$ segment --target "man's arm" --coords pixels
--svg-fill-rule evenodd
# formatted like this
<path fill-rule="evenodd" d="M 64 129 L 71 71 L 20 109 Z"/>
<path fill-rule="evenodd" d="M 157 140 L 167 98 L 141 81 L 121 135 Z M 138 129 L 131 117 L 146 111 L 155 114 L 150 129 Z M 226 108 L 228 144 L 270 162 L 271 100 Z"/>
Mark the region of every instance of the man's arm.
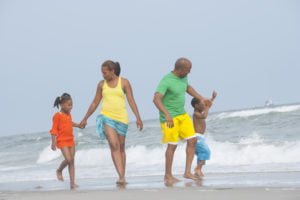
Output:
<path fill-rule="evenodd" d="M 212 104 L 212 100 L 207 98 L 202 97 L 202 96 L 195 91 L 193 87 L 192 89 L 192 86 L 188 85 L 187 89 L 187 93 L 192 96 L 202 101 L 202 102 L 206 102 L 204 103 L 210 105 Z"/>
<path fill-rule="evenodd" d="M 173 120 L 171 116 L 164 106 L 162 102 L 163 95 L 157 92 L 158 93 L 155 93 L 153 101 L 155 105 L 159 110 L 161 112 L 165 115 L 167 126 L 167 127 L 172 128 L 174 125 Z"/>
<path fill-rule="evenodd" d="M 200 101 L 205 101 L 205 98 L 201 96 L 201 95 L 196 92 L 192 86 L 188 85 L 187 90 L 186 92 L 190 95 L 196 98 L 202 100 Z"/>

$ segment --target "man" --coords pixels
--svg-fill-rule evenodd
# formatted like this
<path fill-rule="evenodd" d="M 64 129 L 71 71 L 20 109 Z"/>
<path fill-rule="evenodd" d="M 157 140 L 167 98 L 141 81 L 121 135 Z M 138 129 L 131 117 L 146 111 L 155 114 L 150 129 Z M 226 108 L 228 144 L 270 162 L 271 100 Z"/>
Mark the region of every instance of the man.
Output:
<path fill-rule="evenodd" d="M 185 172 L 183 176 L 190 179 L 198 179 L 191 172 L 191 165 L 193 160 L 195 149 L 196 137 L 192 121 L 184 109 L 185 101 L 185 94 L 186 92 L 192 96 L 204 101 L 210 101 L 197 93 L 188 83 L 187 76 L 190 72 L 192 65 L 191 61 L 185 58 L 180 58 L 176 61 L 174 70 L 163 78 L 158 85 L 154 98 L 154 103 L 160 112 L 160 120 L 162 131 L 162 143 L 166 143 L 168 144 L 165 155 L 165 182 L 170 184 L 180 181 L 172 175 L 172 166 L 174 154 L 178 143 L 178 139 L 185 140 L 187 141 L 186 154 L 186 163 Z"/>

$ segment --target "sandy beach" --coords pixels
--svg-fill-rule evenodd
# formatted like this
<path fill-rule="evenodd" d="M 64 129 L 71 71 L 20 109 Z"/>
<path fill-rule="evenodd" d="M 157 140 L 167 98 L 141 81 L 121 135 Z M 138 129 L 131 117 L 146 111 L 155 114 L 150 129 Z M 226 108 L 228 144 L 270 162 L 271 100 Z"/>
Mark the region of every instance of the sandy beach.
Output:
<path fill-rule="evenodd" d="M 141 199 L 146 200 L 161 199 L 165 200 L 170 199 L 217 199 L 228 199 L 237 200 L 241 199 L 246 200 L 265 200 L 269 199 L 276 200 L 296 200 L 300 199 L 300 188 L 271 188 L 262 187 L 258 188 L 178 188 L 133 190 L 107 190 L 97 191 L 93 190 L 75 191 L 54 191 L 32 192 L 0 192 L 0 200 L 12 200 L 16 199 L 29 200 L 54 200 L 52 199 L 58 200 L 69 199 L 78 200 L 87 199 L 85 200 L 93 199 L 118 200 L 116 199 L 129 200 L 134 200 Z"/>
<path fill-rule="evenodd" d="M 292 177 L 299 179 L 299 173 L 260 173 L 248 174 L 224 174 L 223 176 L 219 174 L 209 174 L 203 181 L 194 181 L 177 176 L 181 181 L 172 185 L 166 185 L 163 181 L 162 176 L 132 177 L 128 178 L 129 184 L 123 187 L 115 185 L 113 178 L 93 179 L 83 179 L 77 180 L 81 187 L 73 191 L 69 190 L 69 185 L 68 181 L 62 182 L 54 181 L 25 182 L 21 183 L 13 182 L 5 184 L 0 184 L 0 200 L 12 200 L 16 199 L 33 200 L 54 200 L 71 199 L 75 200 L 90 199 L 102 199 L 109 200 L 120 199 L 124 200 L 151 199 L 160 199 L 164 200 L 171 199 L 192 199 L 196 198 L 203 199 L 223 199 L 221 198 L 236 200 L 242 199 L 245 200 L 258 200 L 262 199 L 267 200 L 296 200 L 300 199 L 300 188 L 298 183 Z"/>

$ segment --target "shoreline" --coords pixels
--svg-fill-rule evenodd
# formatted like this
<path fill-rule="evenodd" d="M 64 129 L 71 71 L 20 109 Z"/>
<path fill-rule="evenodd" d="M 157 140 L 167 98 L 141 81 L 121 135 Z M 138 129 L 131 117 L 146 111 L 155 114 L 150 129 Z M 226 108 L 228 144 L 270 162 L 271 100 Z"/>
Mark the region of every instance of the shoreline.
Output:
<path fill-rule="evenodd" d="M 254 200 L 252 199 L 261 200 L 293 200 L 300 199 L 300 188 L 279 187 L 275 188 L 263 187 L 257 187 L 249 188 L 245 187 L 245 188 L 178 188 L 153 189 L 115 190 L 92 190 L 70 191 L 34 191 L 12 192 L 0 192 L 0 200 L 13 200 L 17 199 L 30 200 L 53 200 L 51 199 L 60 200 L 71 199 L 75 200 L 90 199 L 96 199 L 115 200 L 119 199 L 126 200 L 137 200 L 144 199 L 142 200 L 164 199 L 162 200 L 171 199 L 195 198 L 208 199 L 223 199 L 223 198 L 235 200 L 243 199 L 244 200 Z"/>
<path fill-rule="evenodd" d="M 252 188 L 257 187 L 280 188 L 300 188 L 300 171 L 295 172 L 260 172 L 244 173 L 246 172 L 238 173 L 207 173 L 203 180 L 199 180 L 195 181 L 190 179 L 186 179 L 178 174 L 174 176 L 181 181 L 172 185 L 166 185 L 163 179 L 163 175 L 149 176 L 130 176 L 126 178 L 128 183 L 125 187 L 120 187 L 115 184 L 117 177 L 88 178 L 81 178 L 76 179 L 76 183 L 80 186 L 76 191 L 98 191 L 96 190 L 106 191 L 110 190 L 115 191 L 122 189 L 131 190 L 158 190 L 172 188 L 182 189 L 191 188 L 195 189 L 212 188 Z M 69 191 L 69 180 L 67 177 L 64 182 L 58 181 L 54 178 L 51 180 L 8 182 L 0 183 L 0 192 L 35 192 L 58 191 Z"/>

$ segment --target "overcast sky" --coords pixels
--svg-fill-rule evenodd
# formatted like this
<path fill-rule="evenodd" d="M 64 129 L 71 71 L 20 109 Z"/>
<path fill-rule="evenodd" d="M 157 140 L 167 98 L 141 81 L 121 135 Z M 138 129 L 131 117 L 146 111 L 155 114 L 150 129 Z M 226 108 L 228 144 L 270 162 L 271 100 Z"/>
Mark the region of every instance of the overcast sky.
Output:
<path fill-rule="evenodd" d="M 121 75 L 131 82 L 137 104 L 143 119 L 158 119 L 158 112 L 152 102 L 154 92 L 161 78 L 172 70 L 177 57 L 186 57 L 194 63 L 188 82 L 203 96 L 209 97 L 214 89 L 219 93 L 211 111 L 220 111 L 258 106 L 262 106 L 269 97 L 277 104 L 300 102 L 300 0 L 221 0 L 217 1 L 189 0 L 153 0 L 99 1 L 53 0 L 49 1 L 33 0 L 0 0 L 0 80 L 1 108 L 0 117 L 1 123 L 0 136 L 23 133 L 30 133 L 50 130 L 52 117 L 57 110 L 52 107 L 55 98 L 66 91 L 73 96 L 73 120 L 79 123 L 86 112 L 95 94 L 97 84 L 102 78 L 100 67 L 102 62 L 108 59 L 120 62 L 122 70 Z M 100 108 L 88 121 L 89 125 L 95 125 L 95 116 Z M 189 102 L 191 98 L 187 96 L 186 111 L 192 112 Z M 130 121 L 136 120 L 129 109 Z"/>

